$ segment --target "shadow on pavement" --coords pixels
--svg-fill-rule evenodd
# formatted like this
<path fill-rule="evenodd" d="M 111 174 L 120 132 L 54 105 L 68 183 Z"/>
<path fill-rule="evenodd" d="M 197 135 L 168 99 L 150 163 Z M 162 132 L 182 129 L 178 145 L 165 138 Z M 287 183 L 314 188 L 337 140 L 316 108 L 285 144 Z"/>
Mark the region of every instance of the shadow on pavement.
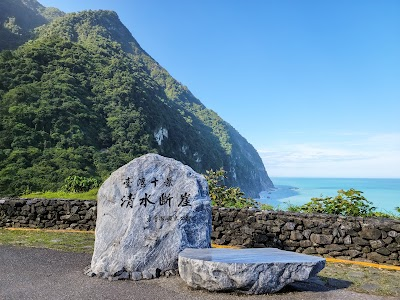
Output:
<path fill-rule="evenodd" d="M 352 285 L 352 282 L 338 279 L 319 276 L 318 276 L 307 279 L 309 280 L 301 282 L 296 282 L 289 285 L 280 292 L 291 291 L 289 292 L 298 291 L 322 292 L 334 291 L 333 290 L 343 289 L 347 288 Z"/>

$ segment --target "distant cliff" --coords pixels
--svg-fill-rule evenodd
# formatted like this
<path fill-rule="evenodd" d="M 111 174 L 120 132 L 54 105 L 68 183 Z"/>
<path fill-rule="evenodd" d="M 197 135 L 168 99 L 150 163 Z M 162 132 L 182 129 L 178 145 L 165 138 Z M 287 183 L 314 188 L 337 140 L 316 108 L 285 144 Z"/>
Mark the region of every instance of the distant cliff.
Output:
<path fill-rule="evenodd" d="M 208 109 L 184 86 L 178 82 L 143 50 L 128 30 L 120 21 L 116 13 L 111 11 L 88 11 L 66 14 L 53 9 L 50 17 L 46 18 L 44 12 L 50 12 L 35 1 L 14 1 L 7 12 L 1 11 L 1 18 L 19 26 L 25 40 L 28 35 L 30 40 L 14 51 L 0 52 L 0 194 L 19 194 L 27 189 L 32 190 L 58 189 L 68 175 L 74 175 L 106 178 L 112 171 L 139 155 L 152 152 L 177 159 L 190 166 L 199 172 L 222 167 L 228 172 L 227 185 L 240 186 L 247 195 L 257 197 L 259 192 L 272 186 L 258 153 L 237 131 L 214 112 Z M 24 6 L 32 15 L 32 22 L 28 24 L 11 8 L 19 9 Z M 0 49 L 12 49 L 19 45 L 3 38 L 0 42 Z"/>

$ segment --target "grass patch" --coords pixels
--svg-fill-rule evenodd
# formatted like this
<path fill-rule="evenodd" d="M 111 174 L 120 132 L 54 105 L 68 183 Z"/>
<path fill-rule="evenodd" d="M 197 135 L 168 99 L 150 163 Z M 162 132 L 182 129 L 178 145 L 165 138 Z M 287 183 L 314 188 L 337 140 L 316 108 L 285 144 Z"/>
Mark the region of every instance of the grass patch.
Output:
<path fill-rule="evenodd" d="M 400 297 L 400 290 L 399 286 L 400 278 L 400 271 L 381 269 L 356 265 L 337 263 L 330 263 L 328 262 L 325 267 L 318 275 L 323 281 L 328 283 L 331 278 L 348 281 L 352 283 L 347 289 L 357 292 L 385 296 L 389 296 Z"/>
<path fill-rule="evenodd" d="M 78 193 L 61 191 L 51 192 L 53 191 L 39 192 L 35 192 L 27 194 L 20 196 L 23 198 L 36 198 L 55 199 L 53 198 L 61 199 L 82 200 L 96 200 L 98 189 L 99 188 L 95 188 L 86 192 Z"/>
<path fill-rule="evenodd" d="M 76 232 L 58 231 L 51 232 L 40 230 L 9 230 L 0 228 L 0 245 L 8 245 L 30 247 L 45 248 L 70 252 L 89 253 L 93 253 L 95 235 L 92 233 L 84 232 L 80 233 Z"/>

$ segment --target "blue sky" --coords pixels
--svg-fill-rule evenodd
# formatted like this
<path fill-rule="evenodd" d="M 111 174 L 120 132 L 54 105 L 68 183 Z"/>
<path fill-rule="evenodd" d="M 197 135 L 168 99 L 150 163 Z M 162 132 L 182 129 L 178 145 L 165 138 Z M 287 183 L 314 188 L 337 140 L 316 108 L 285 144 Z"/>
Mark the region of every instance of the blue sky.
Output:
<path fill-rule="evenodd" d="M 39 0 L 43 5 L 57 7 L 66 12 L 88 9 L 108 9 L 115 10 L 141 46 L 179 81 L 188 87 L 196 97 L 236 128 L 258 151 L 270 176 L 321 177 L 400 177 L 400 70 L 400 1 L 394 0 L 377 1 L 359 0 L 346 1 L 232 0 L 211 1 L 163 0 Z"/>

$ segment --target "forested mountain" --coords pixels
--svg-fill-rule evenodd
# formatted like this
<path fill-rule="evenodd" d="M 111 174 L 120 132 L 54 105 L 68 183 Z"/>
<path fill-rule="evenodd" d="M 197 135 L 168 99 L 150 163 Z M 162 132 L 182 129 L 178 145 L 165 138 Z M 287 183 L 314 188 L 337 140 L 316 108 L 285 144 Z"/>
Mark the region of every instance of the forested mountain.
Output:
<path fill-rule="evenodd" d="M 7 49 L 14 49 L 27 41 L 34 36 L 34 29 L 49 22 L 57 17 L 64 15 L 64 13 L 55 8 L 47 8 L 43 6 L 35 0 L 0 0 L 0 50 Z"/>
<path fill-rule="evenodd" d="M 149 152 L 153 152 L 180 160 L 199 172 L 222 167 L 229 172 L 226 184 L 239 186 L 250 196 L 257 196 L 260 191 L 272 186 L 261 160 L 254 148 L 232 127 L 193 96 L 187 88 L 174 79 L 142 49 L 119 19 L 116 13 L 111 11 L 86 11 L 79 13 L 64 14 L 55 10 L 49 10 L 54 12 L 48 20 L 31 26 L 47 24 L 27 31 L 32 39 L 17 48 L 8 41 L 0 40 L 0 49 L 17 49 L 0 51 L 0 194 L 19 194 L 27 190 L 52 190 L 60 188 L 65 178 L 71 175 L 77 175 L 104 179 L 114 170 L 136 157 Z M 11 0 L 19 10 L 23 5 L 33 12 L 47 11 L 34 0 Z M 19 14 L 8 11 L 8 18 Z M 21 24 L 16 16 L 14 24 Z"/>

